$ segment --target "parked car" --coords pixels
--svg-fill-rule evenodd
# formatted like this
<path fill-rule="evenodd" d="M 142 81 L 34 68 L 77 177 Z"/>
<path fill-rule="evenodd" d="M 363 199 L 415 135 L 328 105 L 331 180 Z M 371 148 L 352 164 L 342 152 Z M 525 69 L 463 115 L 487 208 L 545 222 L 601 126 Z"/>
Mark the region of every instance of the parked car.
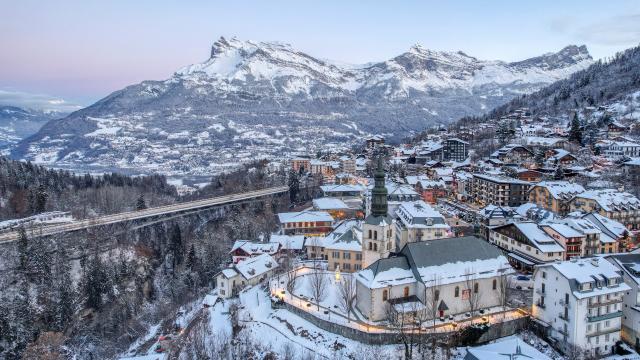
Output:
<path fill-rule="evenodd" d="M 533 282 L 530 276 L 521 274 L 517 275 L 514 275 L 510 277 L 509 282 L 509 287 L 513 289 L 521 290 L 526 289 L 533 289 Z"/>

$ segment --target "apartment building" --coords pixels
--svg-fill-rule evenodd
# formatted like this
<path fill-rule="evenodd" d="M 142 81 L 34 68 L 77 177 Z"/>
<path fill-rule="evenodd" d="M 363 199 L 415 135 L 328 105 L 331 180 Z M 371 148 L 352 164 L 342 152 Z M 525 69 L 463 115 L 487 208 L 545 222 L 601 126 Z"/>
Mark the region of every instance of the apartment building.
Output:
<path fill-rule="evenodd" d="M 443 160 L 448 161 L 463 162 L 468 156 L 468 151 L 469 143 L 458 138 L 450 138 L 443 141 Z"/>
<path fill-rule="evenodd" d="M 623 311 L 623 294 L 631 289 L 623 280 L 620 270 L 608 261 L 598 258 L 574 259 L 569 261 L 548 263 L 536 266 L 533 277 L 534 287 L 532 314 L 535 318 L 548 325 L 548 334 L 565 350 L 580 349 L 597 356 L 611 354 L 616 342 L 620 341 Z"/>
<path fill-rule="evenodd" d="M 543 181 L 532 186 L 529 192 L 529 202 L 536 204 L 540 207 L 554 212 L 561 215 L 567 214 L 570 210 L 570 201 L 578 194 L 584 193 L 585 189 L 581 185 L 568 182 L 569 181 Z"/>
<path fill-rule="evenodd" d="M 406 202 L 401 203 L 396 210 L 395 233 L 396 250 L 402 248 L 405 244 L 448 237 L 452 237 L 451 228 L 446 222 L 444 216 L 420 199 L 420 201 Z"/>
<path fill-rule="evenodd" d="M 607 256 L 606 259 L 622 271 L 624 282 L 631 288 L 623 294 L 623 311 L 621 335 L 626 342 L 634 345 L 636 349 L 640 349 L 640 254 L 617 254 Z"/>
<path fill-rule="evenodd" d="M 623 224 L 630 230 L 640 230 L 640 199 L 629 193 L 613 189 L 604 189 L 602 190 L 592 190 L 576 195 L 570 203 L 570 207 L 571 211 L 582 211 L 586 213 L 594 212 Z"/>
<path fill-rule="evenodd" d="M 350 221 L 343 231 L 331 236 L 326 237 L 324 250 L 327 255 L 328 269 L 332 271 L 353 272 L 358 271 L 362 269 L 362 223 L 359 221 Z"/>
<path fill-rule="evenodd" d="M 491 205 L 516 207 L 528 202 L 530 183 L 512 178 L 501 176 L 482 174 L 473 174 L 471 192 L 471 196 L 474 202 L 480 206 Z"/>

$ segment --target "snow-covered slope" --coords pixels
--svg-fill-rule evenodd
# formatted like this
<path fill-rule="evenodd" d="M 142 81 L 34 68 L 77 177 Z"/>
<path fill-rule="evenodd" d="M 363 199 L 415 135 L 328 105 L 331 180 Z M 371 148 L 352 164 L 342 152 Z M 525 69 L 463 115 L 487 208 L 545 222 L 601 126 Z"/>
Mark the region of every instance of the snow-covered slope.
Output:
<path fill-rule="evenodd" d="M 164 81 L 147 81 L 116 91 L 93 105 L 43 127 L 39 133 L 21 143 L 12 153 L 16 157 L 74 167 L 90 166 L 176 173 L 185 172 L 207 174 L 220 170 L 221 163 L 233 164 L 260 156 L 272 158 L 327 147 L 348 146 L 363 135 L 373 133 L 402 137 L 436 123 L 446 123 L 465 115 L 481 113 L 524 93 L 529 93 L 589 65 L 592 61 L 585 47 L 569 46 L 558 52 L 514 63 L 480 60 L 460 52 L 438 52 L 415 46 L 398 56 L 383 62 L 360 65 L 346 65 L 313 57 L 286 44 L 274 42 L 255 42 L 221 38 L 211 47 L 211 56 L 205 62 L 184 67 Z"/>
<path fill-rule="evenodd" d="M 26 109 L 14 106 L 10 106 L 0 105 L 0 147 L 2 147 L 14 144 L 27 137 L 37 132 L 44 124 L 50 120 L 66 116 L 66 113 L 50 112 L 46 112 Z"/>

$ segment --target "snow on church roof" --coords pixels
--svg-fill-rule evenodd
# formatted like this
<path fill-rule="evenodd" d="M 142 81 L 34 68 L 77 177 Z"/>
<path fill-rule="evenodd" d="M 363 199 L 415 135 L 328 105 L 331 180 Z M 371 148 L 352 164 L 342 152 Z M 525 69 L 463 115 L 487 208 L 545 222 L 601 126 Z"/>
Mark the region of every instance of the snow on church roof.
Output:
<path fill-rule="evenodd" d="M 357 281 L 370 288 L 379 288 L 407 284 L 418 281 L 428 285 L 436 279 L 440 284 L 447 284 L 465 281 L 470 273 L 477 279 L 494 277 L 500 274 L 509 274 L 513 272 L 506 257 L 496 248 L 487 242 L 476 237 L 461 237 L 432 240 L 424 242 L 409 243 L 403 248 L 398 256 L 379 260 L 358 273 Z"/>

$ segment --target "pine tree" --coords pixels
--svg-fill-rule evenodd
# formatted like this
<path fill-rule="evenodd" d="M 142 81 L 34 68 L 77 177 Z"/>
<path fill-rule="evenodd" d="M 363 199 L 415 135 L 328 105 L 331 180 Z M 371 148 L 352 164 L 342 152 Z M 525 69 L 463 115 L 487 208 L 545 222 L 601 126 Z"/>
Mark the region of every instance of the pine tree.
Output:
<path fill-rule="evenodd" d="M 534 156 L 534 160 L 536 164 L 538 167 L 542 167 L 544 164 L 545 157 L 545 153 L 544 150 L 539 148 L 538 150 L 537 148 Z"/>
<path fill-rule="evenodd" d="M 289 193 L 290 201 L 291 203 L 295 203 L 297 200 L 300 189 L 298 188 L 300 187 L 299 180 L 299 176 L 292 168 L 289 173 L 288 180 Z"/>
<path fill-rule="evenodd" d="M 75 312 L 75 302 L 76 292 L 71 278 L 70 265 L 63 247 L 58 247 L 56 254 L 56 260 L 54 264 L 55 281 L 54 284 L 56 297 L 53 324 L 53 330 L 58 331 L 64 331 L 67 325 L 72 318 Z"/>
<path fill-rule="evenodd" d="M 45 211 L 46 210 L 46 206 L 49 195 L 48 195 L 46 187 L 43 185 L 39 185 L 36 191 L 35 198 L 35 202 L 34 209 L 35 213 L 41 213 Z"/>
<path fill-rule="evenodd" d="M 554 176 L 553 175 L 554 180 L 563 180 L 564 178 L 564 171 L 562 167 L 560 166 L 558 166 L 555 171 Z"/>
<path fill-rule="evenodd" d="M 191 244 L 187 257 L 186 264 L 185 263 L 186 268 L 190 270 L 191 271 L 195 271 L 197 265 L 197 261 L 195 249 L 194 244 Z"/>
<path fill-rule="evenodd" d="M 50 253 L 45 243 L 42 239 L 36 239 L 33 241 L 29 252 L 30 256 L 30 264 L 29 269 L 30 279 L 39 285 L 44 285 L 48 288 L 51 284 L 51 279 L 52 261 Z"/>
<path fill-rule="evenodd" d="M 103 306 L 103 297 L 109 294 L 111 287 L 111 282 L 105 267 L 105 266 L 100 258 L 98 251 L 88 259 L 85 271 L 85 276 L 82 283 L 82 291 L 85 298 L 85 306 L 98 310 Z"/>
<path fill-rule="evenodd" d="M 183 255 L 183 249 L 181 231 L 179 225 L 175 224 L 172 229 L 169 241 L 169 249 L 168 249 L 172 256 L 172 270 L 176 271 L 175 270 L 178 265 L 182 263 Z"/>
<path fill-rule="evenodd" d="M 22 276 L 18 283 L 18 292 L 14 298 L 12 306 L 12 316 L 11 323 L 14 342 L 10 345 L 13 347 L 9 351 L 10 356 L 16 356 L 13 358 L 20 359 L 19 355 L 22 351 L 34 338 L 35 332 L 33 314 L 33 310 L 30 303 L 29 286 L 27 279 L 23 276 Z"/>
<path fill-rule="evenodd" d="M 24 274 L 28 273 L 30 255 L 29 252 L 29 242 L 28 237 L 26 231 L 24 227 L 20 227 L 18 231 L 18 237 L 17 242 L 19 262 L 18 267 L 19 265 L 18 271 Z"/>
<path fill-rule="evenodd" d="M 140 195 L 137 200 L 136 205 L 136 210 L 143 210 L 147 208 L 146 202 L 144 196 L 144 194 L 140 194 Z"/>
<path fill-rule="evenodd" d="M 573 118 L 571 122 L 571 127 L 569 133 L 569 141 L 573 141 L 577 143 L 582 145 L 583 141 L 583 133 L 579 119 L 577 113 L 575 113 Z"/>

